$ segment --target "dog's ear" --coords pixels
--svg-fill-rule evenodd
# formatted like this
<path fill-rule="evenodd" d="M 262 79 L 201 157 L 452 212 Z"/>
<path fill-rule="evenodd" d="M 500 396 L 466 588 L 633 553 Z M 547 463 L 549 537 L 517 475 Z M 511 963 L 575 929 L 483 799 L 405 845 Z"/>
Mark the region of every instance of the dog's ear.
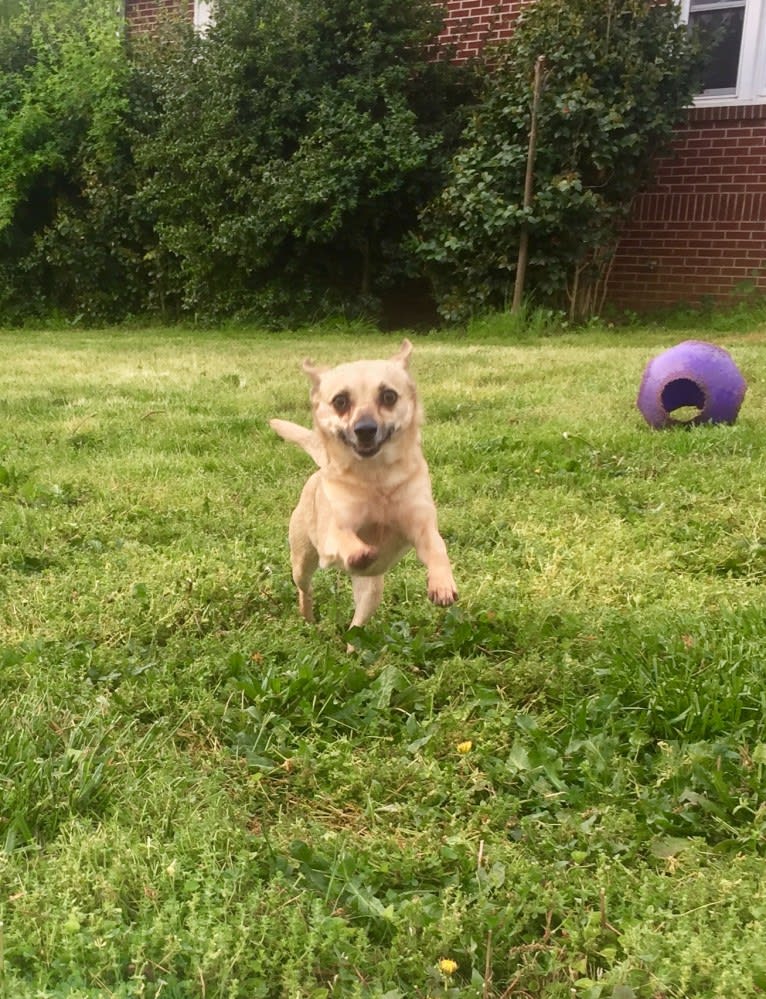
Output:
<path fill-rule="evenodd" d="M 322 373 L 328 369 L 325 367 L 316 365 L 307 357 L 302 364 L 302 368 L 308 377 L 312 384 L 312 390 L 317 389 Z"/>
<path fill-rule="evenodd" d="M 406 369 L 409 367 L 409 359 L 413 349 L 413 345 L 406 337 L 402 342 L 398 352 L 391 358 L 391 360 L 402 365 Z"/>

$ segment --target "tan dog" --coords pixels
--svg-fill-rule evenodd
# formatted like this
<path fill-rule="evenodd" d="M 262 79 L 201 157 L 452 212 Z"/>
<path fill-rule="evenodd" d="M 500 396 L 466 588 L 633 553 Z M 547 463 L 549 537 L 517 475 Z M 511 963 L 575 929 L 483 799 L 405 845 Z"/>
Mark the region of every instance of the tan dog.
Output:
<path fill-rule="evenodd" d="M 428 573 L 428 597 L 437 605 L 448 606 L 458 598 L 445 543 L 439 533 L 428 468 L 419 443 L 422 412 L 407 366 L 413 345 L 405 339 L 398 353 L 389 360 L 359 361 L 324 370 L 305 360 L 303 368 L 310 380 L 314 430 L 275 418 L 269 425 L 283 438 L 305 449 L 320 467 L 308 480 L 290 520 L 289 535 L 293 578 L 298 589 L 301 615 L 309 622 L 313 619 L 311 579 L 317 567 L 337 566 L 351 575 L 355 608 L 351 627 L 365 625 L 382 601 L 383 575 L 412 546 Z"/>

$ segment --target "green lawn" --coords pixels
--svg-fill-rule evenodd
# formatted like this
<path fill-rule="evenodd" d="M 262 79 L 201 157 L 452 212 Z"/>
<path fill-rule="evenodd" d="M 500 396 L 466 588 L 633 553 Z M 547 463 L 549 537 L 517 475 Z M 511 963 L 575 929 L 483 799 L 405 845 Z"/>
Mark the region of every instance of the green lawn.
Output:
<path fill-rule="evenodd" d="M 330 573 L 317 576 L 318 626 L 302 624 L 289 572 L 286 523 L 312 462 L 268 430 L 271 415 L 308 422 L 308 392 L 298 363 L 307 354 L 326 361 L 394 352 L 399 336 L 344 331 L 282 335 L 169 331 L 0 333 L 0 996 L 16 999 L 121 997 L 319 999 L 325 997 L 532 999 L 753 999 L 766 993 L 766 503 L 766 328 L 701 334 L 730 349 L 750 385 L 737 425 L 662 432 L 649 431 L 633 404 L 644 365 L 651 355 L 695 333 L 690 330 L 592 331 L 512 345 L 485 335 L 418 337 L 412 365 L 427 412 L 424 446 L 462 600 L 446 613 L 427 604 L 424 569 L 411 555 L 389 575 L 384 603 L 353 656 L 343 651 L 352 602 L 347 581 Z"/>

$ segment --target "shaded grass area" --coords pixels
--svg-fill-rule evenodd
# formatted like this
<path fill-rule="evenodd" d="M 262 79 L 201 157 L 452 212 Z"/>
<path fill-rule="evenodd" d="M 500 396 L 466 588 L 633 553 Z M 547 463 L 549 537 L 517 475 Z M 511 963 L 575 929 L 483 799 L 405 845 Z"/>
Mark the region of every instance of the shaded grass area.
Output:
<path fill-rule="evenodd" d="M 766 989 L 764 864 L 766 733 L 764 450 L 766 334 L 757 328 L 714 336 L 731 350 L 751 386 L 737 425 L 658 433 L 646 429 L 632 402 L 648 356 L 692 333 L 594 331 L 512 345 L 495 336 L 418 338 L 413 363 L 428 417 L 423 437 L 462 601 L 446 613 L 427 605 L 423 568 L 410 556 L 388 577 L 385 603 L 350 657 L 343 652 L 352 603 L 345 579 L 318 576 L 319 624 L 309 629 L 299 621 L 285 547 L 287 518 L 310 467 L 307 457 L 272 437 L 265 422 L 272 414 L 305 422 L 308 390 L 297 364 L 307 354 L 328 362 L 395 351 L 399 338 L 346 330 L 275 338 L 256 333 L 7 333 L 0 336 L 0 983 L 7 996 L 343 997 L 757 997 Z"/>

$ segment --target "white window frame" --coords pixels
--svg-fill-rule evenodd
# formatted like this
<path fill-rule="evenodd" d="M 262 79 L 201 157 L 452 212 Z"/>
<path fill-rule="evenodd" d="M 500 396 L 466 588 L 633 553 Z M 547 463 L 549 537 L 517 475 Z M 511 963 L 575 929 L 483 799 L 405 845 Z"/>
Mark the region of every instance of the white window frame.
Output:
<path fill-rule="evenodd" d="M 195 0 L 194 5 L 194 28 L 203 35 L 208 30 L 214 19 L 214 0 Z"/>
<path fill-rule="evenodd" d="M 759 104 L 766 103 L 766 0 L 745 0 L 745 6 L 737 84 L 733 92 L 704 92 L 695 98 L 694 105 L 699 107 Z M 681 18 L 684 23 L 688 23 L 690 7 L 690 0 L 680 0 Z"/>

